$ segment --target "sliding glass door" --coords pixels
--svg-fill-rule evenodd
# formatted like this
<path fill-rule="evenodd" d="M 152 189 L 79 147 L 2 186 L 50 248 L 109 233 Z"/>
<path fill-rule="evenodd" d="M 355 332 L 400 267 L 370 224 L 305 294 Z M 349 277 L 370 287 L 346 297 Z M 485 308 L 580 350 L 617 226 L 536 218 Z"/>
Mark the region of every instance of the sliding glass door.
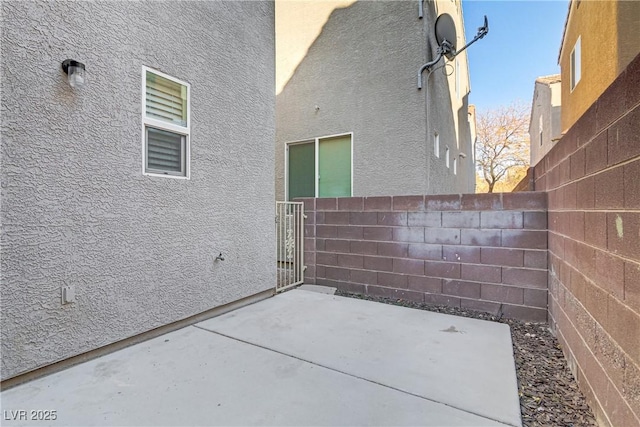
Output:
<path fill-rule="evenodd" d="M 352 134 L 317 138 L 312 141 L 287 144 L 287 189 L 288 201 L 298 197 L 350 197 L 352 193 Z"/>

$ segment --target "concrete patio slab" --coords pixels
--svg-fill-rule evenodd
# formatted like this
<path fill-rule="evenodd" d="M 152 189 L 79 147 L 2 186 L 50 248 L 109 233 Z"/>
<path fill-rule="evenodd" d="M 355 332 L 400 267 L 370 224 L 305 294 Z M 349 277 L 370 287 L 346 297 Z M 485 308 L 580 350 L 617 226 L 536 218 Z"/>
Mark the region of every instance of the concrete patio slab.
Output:
<path fill-rule="evenodd" d="M 299 290 L 303 290 L 333 295 L 337 290 L 337 288 L 333 287 L 324 286 L 318 285 L 306 284 L 298 287 Z"/>
<path fill-rule="evenodd" d="M 341 372 L 493 420 L 515 426 L 521 426 L 519 400 L 510 333 L 507 325 L 323 294 L 299 290 L 294 290 L 254 305 L 199 323 L 200 327 L 253 344 L 289 355 Z"/>
<path fill-rule="evenodd" d="M 127 348 L 2 392 L 2 425 L 47 425 L 62 426 L 85 425 L 398 425 L 455 426 L 520 425 L 519 415 L 513 415 L 513 397 L 517 401 L 516 379 L 507 373 L 513 370 L 513 361 L 491 347 L 510 345 L 510 340 L 482 335 L 504 335 L 505 328 L 490 330 L 495 324 L 464 319 L 305 291 L 295 290 L 221 316 Z M 487 416 L 473 406 L 485 402 L 493 408 L 501 398 L 504 411 Z M 56 411 L 56 421 L 33 421 L 31 410 Z M 479 380 L 467 379 L 464 375 L 479 376 Z M 512 421 L 497 422 L 510 416 Z M 471 394 L 466 387 L 475 387 Z"/>
<path fill-rule="evenodd" d="M 191 326 L 12 389 L 2 393 L 3 425 L 57 425 L 61 426 L 118 425 L 136 426 L 147 425 L 413 425 L 481 426 L 501 425 L 480 417 L 290 357 L 231 339 Z M 31 410 L 56 410 L 56 420 L 49 422 L 31 420 Z M 19 418 L 20 410 L 27 410 L 24 420 L 11 420 L 12 416 Z"/>

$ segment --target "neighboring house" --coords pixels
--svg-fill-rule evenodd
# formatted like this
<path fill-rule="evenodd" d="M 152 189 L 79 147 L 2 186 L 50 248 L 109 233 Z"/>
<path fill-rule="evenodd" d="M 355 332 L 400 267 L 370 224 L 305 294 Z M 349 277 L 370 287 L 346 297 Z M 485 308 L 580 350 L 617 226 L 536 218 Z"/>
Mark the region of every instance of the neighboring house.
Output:
<path fill-rule="evenodd" d="M 562 133 L 566 132 L 598 98 L 640 51 L 640 37 L 638 33 L 640 26 L 640 4 L 636 1 L 600 1 L 570 0 L 558 61 L 561 67 L 562 93 L 562 118 L 561 123 Z"/>
<path fill-rule="evenodd" d="M 533 97 L 529 128 L 530 144 L 530 165 L 533 167 L 549 152 L 561 136 L 561 85 L 560 74 L 555 75 L 545 76 L 536 79 Z"/>
<path fill-rule="evenodd" d="M 396 195 L 475 192 L 475 179 L 468 99 L 470 88 L 466 50 L 451 61 L 443 59 L 432 70 L 423 72 L 424 88 L 418 91 L 417 78 L 419 67 L 435 58 L 437 45 L 434 35 L 434 21 L 439 14 L 448 13 L 453 17 L 457 30 L 457 48 L 466 44 L 460 0 L 424 2 L 424 18 L 419 18 L 420 1 L 356 1 L 323 2 L 323 6 L 308 2 L 276 1 L 277 76 L 276 119 L 276 196 L 279 201 L 306 196 L 318 197 Z"/>
<path fill-rule="evenodd" d="M 272 2 L 107 2 L 2 1 L 1 78 L 2 139 L 1 176 L 1 323 L 2 381 L 138 335 L 199 315 L 211 315 L 212 310 L 248 297 L 259 298 L 272 294 L 276 275 L 275 257 L 273 143 L 275 134 L 274 61 L 274 6 Z M 66 59 L 76 60 L 86 65 L 85 86 L 71 88 L 60 64 Z M 221 252 L 224 261 L 215 259 Z"/>
<path fill-rule="evenodd" d="M 469 115 L 468 121 L 469 121 L 471 140 L 470 138 L 472 152 L 471 150 L 472 162 L 475 166 L 475 158 L 477 138 L 477 116 L 476 109 L 475 105 L 471 104 L 468 109 L 469 111 L 468 115 Z"/>

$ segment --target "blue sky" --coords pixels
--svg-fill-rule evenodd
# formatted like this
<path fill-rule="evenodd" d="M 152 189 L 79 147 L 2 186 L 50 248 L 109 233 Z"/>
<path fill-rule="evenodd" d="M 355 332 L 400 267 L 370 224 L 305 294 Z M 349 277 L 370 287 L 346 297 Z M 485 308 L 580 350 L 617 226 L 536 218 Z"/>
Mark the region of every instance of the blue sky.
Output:
<path fill-rule="evenodd" d="M 560 73 L 557 61 L 569 0 L 541 1 L 500 1 L 462 0 L 465 25 L 465 34 L 468 41 L 472 40 L 483 21 L 483 16 L 487 14 L 489 21 L 489 33 L 470 47 L 468 53 L 471 80 L 470 104 L 474 104 L 481 111 L 520 100 L 530 106 L 536 76 Z"/>

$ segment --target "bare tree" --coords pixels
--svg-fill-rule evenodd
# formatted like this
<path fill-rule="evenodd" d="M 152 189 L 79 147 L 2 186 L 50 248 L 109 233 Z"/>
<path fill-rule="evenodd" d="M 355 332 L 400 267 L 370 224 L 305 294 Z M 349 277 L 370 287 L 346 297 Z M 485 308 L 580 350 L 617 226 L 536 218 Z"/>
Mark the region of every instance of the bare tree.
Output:
<path fill-rule="evenodd" d="M 529 137 L 528 133 L 529 121 L 529 108 L 519 101 L 506 106 L 478 113 L 477 120 L 476 165 L 479 176 L 488 184 L 488 192 L 493 193 L 495 184 L 506 179 L 514 169 L 527 167 L 529 162 Z"/>

